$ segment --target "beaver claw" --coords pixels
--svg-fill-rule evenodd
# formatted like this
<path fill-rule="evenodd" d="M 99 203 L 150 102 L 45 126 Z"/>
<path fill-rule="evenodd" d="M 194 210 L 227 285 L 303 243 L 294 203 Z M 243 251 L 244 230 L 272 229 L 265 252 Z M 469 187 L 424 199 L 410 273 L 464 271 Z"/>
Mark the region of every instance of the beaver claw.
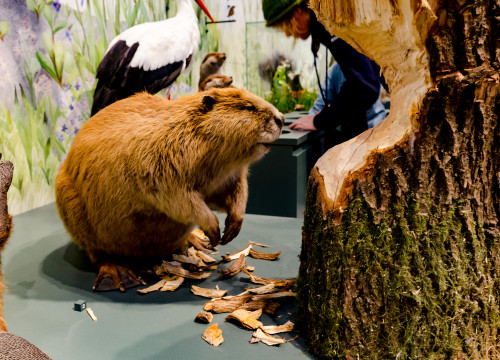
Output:
<path fill-rule="evenodd" d="M 100 263 L 99 269 L 99 273 L 93 287 L 93 291 L 104 291 L 119 290 L 123 292 L 127 289 L 140 285 L 146 285 L 146 282 L 141 277 L 136 275 L 132 270 L 127 267 L 108 262 Z"/>
<path fill-rule="evenodd" d="M 239 233 L 241 229 L 243 220 L 244 219 L 232 216 L 228 216 L 226 219 L 225 223 L 225 227 L 223 235 L 221 242 L 221 246 L 226 244 L 233 240 Z"/>

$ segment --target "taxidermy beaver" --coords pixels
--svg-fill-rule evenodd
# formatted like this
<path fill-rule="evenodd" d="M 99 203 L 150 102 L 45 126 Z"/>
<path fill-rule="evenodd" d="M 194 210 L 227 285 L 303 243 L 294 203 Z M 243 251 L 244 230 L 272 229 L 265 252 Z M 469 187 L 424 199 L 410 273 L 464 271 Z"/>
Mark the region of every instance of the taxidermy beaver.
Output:
<path fill-rule="evenodd" d="M 222 75 L 220 74 L 213 74 L 209 76 L 204 80 L 204 81 L 199 84 L 199 91 L 204 91 L 208 90 L 212 88 L 224 88 L 229 87 L 232 83 L 233 80 L 231 76 Z"/>
<path fill-rule="evenodd" d="M 269 144 L 279 138 L 285 118 L 274 106 L 247 91 L 234 88 L 210 90 L 170 101 L 144 93 L 116 102 L 97 113 L 80 129 L 57 176 L 55 186 L 57 207 L 64 224 L 72 238 L 99 267 L 99 273 L 94 286 L 95 290 L 125 289 L 139 284 L 142 280 L 123 264 L 123 260 L 165 256 L 183 247 L 195 226 L 199 226 L 211 240 L 212 245 L 225 244 L 238 235 L 242 224 L 247 198 L 247 172 L 250 164 L 260 159 L 269 150 Z M 224 233 L 221 240 L 218 219 L 210 209 L 211 204 L 227 212 Z"/>

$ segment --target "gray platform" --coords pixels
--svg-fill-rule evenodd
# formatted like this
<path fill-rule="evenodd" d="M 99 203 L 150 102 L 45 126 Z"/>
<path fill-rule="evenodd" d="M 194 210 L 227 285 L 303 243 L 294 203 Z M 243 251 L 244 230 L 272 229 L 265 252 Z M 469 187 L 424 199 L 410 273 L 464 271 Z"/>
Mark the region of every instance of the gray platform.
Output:
<path fill-rule="evenodd" d="M 107 360 L 186 359 L 220 360 L 227 359 L 314 359 L 307 352 L 301 339 L 276 347 L 270 347 L 261 343 L 249 344 L 251 332 L 231 323 L 224 323 L 225 314 L 216 314 L 213 321 L 219 324 L 225 340 L 218 348 L 210 346 L 200 338 L 207 325 L 199 324 L 192 321 L 207 299 L 192 295 L 189 289 L 192 284 L 204 287 L 227 289 L 231 295 L 237 294 L 250 285 L 245 275 L 239 275 L 229 280 L 222 280 L 217 273 L 202 281 L 188 280 L 175 292 L 157 292 L 139 296 L 134 289 L 124 292 L 95 293 L 90 290 L 96 274 L 86 257 L 70 240 L 62 225 L 54 205 L 52 204 L 14 217 L 14 232 L 3 254 L 4 277 L 8 288 L 4 298 L 5 306 L 4 310 L 9 331 L 23 337 L 37 346 L 55 360 L 103 359 Z M 255 274 L 263 277 L 278 278 L 296 277 L 298 271 L 302 220 L 298 219 L 251 215 L 246 215 L 241 233 L 232 243 L 220 248 L 220 254 L 242 249 L 251 240 L 271 245 L 265 252 L 283 251 L 278 261 L 272 262 L 248 258 L 247 263 L 256 267 Z M 296 308 L 292 301 L 284 304 L 275 318 L 264 315 L 261 319 L 265 325 L 281 324 L 292 318 Z M 72 310 L 73 303 L 83 298 L 96 314 L 98 321 L 94 323 L 86 313 Z M 285 335 L 290 338 L 296 333 Z M 223 215 L 220 219 L 223 225 Z"/>

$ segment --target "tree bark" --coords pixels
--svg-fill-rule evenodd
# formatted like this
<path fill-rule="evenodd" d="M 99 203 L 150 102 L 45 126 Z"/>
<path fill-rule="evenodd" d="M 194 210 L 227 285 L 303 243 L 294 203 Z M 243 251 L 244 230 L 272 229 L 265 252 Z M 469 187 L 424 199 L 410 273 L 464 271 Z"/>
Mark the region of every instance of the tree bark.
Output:
<path fill-rule="evenodd" d="M 1 254 L 10 235 L 12 226 L 12 217 L 8 214 L 7 199 L 7 192 L 12 182 L 13 170 L 13 164 L 8 161 L 0 161 L 0 332 L 4 332 L 7 331 L 6 325 L 3 316 L 3 293 L 5 289 L 3 278 Z M 2 156 L 0 152 L 0 160 Z"/>
<path fill-rule="evenodd" d="M 326 28 L 372 58 L 380 65 L 391 90 L 391 111 L 389 117 L 378 126 L 330 150 L 316 164 L 309 179 L 297 297 L 301 332 L 314 353 L 324 359 L 500 359 L 500 192 L 499 69 L 500 63 L 499 36 L 500 3 L 494 0 L 418 1 L 312 0 L 310 5 Z"/>

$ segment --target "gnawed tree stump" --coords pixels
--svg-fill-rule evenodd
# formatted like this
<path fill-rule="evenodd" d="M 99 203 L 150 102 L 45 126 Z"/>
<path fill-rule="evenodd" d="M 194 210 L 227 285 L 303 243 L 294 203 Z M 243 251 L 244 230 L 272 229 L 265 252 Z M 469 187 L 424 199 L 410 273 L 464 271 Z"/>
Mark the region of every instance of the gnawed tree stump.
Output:
<path fill-rule="evenodd" d="M 0 161 L 0 332 L 4 332 L 7 331 L 6 325 L 3 316 L 3 294 L 5 287 L 3 280 L 1 253 L 10 235 L 12 224 L 12 217 L 8 214 L 7 199 L 7 192 L 11 184 L 13 175 L 13 164 L 8 161 Z M 2 156 L 0 152 L 0 160 Z"/>
<path fill-rule="evenodd" d="M 500 133 L 499 129 L 500 3 L 493 1 L 450 1 L 312 0 L 311 5 L 319 20 L 334 34 L 341 37 L 376 61 L 381 67 L 391 90 L 391 114 L 381 125 L 329 150 L 317 163 L 309 179 L 297 297 L 300 329 L 312 351 L 323 359 L 500 359 Z"/>

